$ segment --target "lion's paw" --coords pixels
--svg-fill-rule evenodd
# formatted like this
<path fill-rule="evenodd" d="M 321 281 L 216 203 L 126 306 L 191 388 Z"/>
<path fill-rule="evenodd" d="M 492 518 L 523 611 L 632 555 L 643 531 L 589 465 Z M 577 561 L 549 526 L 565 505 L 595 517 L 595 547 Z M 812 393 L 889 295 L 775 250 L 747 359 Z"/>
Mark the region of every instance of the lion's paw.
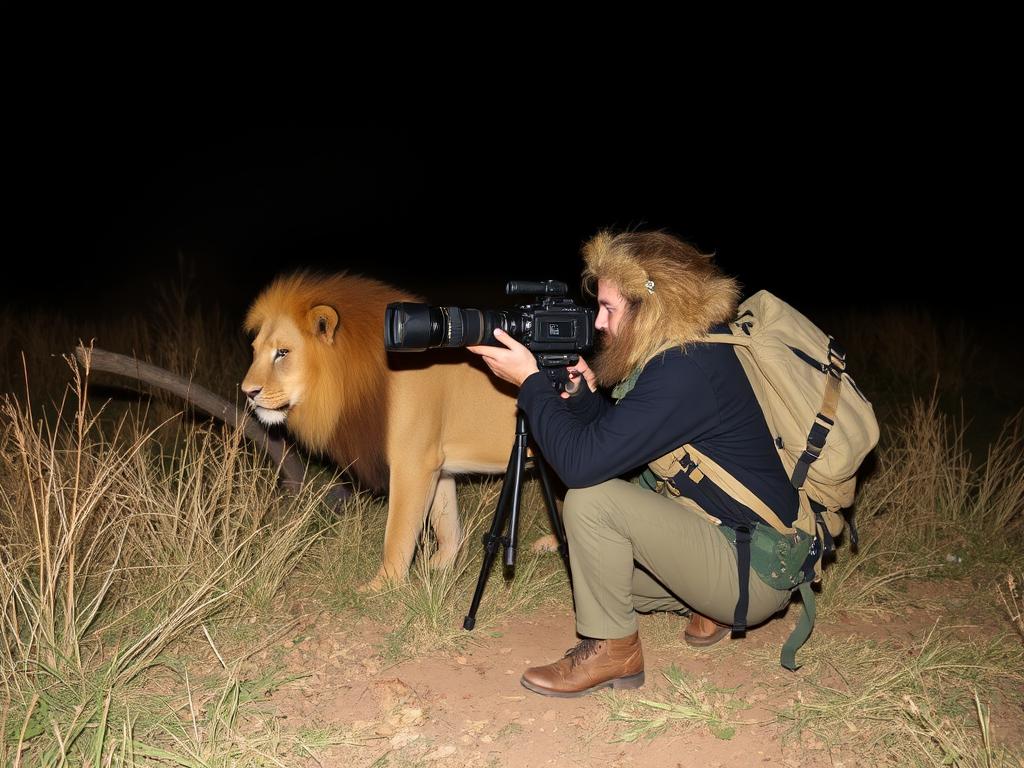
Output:
<path fill-rule="evenodd" d="M 454 548 L 450 550 L 438 549 L 429 561 L 429 567 L 436 570 L 450 568 L 454 562 L 458 554 L 458 548 Z"/>
<path fill-rule="evenodd" d="M 558 552 L 558 542 L 557 537 L 553 534 L 549 534 L 536 539 L 530 546 L 531 551 L 536 553 Z"/>
<path fill-rule="evenodd" d="M 396 580 L 388 575 L 385 571 L 381 570 L 369 581 L 356 587 L 358 593 L 370 594 L 380 592 L 397 584 Z"/>
<path fill-rule="evenodd" d="M 375 577 L 367 582 L 356 587 L 357 592 L 366 594 L 380 592 L 386 584 L 386 581 L 379 577 Z"/>

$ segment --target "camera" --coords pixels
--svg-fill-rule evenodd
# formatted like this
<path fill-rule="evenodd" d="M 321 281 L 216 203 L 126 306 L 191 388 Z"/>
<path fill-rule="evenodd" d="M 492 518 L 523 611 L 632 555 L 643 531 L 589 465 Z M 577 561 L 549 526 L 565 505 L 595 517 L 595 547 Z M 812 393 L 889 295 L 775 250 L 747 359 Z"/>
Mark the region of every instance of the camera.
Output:
<path fill-rule="evenodd" d="M 594 309 L 578 306 L 567 294 L 567 285 L 562 282 L 550 280 L 540 282 L 508 281 L 505 293 L 511 296 L 533 295 L 534 302 L 503 310 L 485 310 L 404 302 L 391 303 L 387 306 L 385 316 L 385 347 L 391 351 L 422 351 L 433 348 L 478 345 L 503 346 L 493 337 L 493 330 L 500 328 L 533 352 L 540 366 L 554 381 L 563 380 L 564 369 L 576 363 L 580 353 L 593 347 Z M 559 375 L 553 371 L 559 368 L 563 369 Z"/>

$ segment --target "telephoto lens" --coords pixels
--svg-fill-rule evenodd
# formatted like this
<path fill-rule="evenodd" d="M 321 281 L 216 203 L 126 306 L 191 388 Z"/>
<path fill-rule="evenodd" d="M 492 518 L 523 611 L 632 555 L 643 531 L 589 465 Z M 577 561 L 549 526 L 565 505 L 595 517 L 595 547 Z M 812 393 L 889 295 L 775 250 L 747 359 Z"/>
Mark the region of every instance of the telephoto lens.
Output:
<path fill-rule="evenodd" d="M 523 324 L 514 313 L 504 311 L 440 306 L 408 302 L 397 302 L 387 305 L 385 317 L 385 345 L 388 350 L 416 352 L 439 347 L 463 347 L 473 345 L 501 346 L 493 335 L 494 328 L 501 328 L 516 338 Z"/>

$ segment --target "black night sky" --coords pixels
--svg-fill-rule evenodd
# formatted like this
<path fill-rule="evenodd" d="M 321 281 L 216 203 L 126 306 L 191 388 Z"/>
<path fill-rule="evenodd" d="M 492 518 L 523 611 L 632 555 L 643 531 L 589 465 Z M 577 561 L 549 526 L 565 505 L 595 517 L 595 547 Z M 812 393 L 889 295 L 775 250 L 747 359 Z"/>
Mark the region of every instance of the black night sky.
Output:
<path fill-rule="evenodd" d="M 100 91 L 73 82 L 57 90 L 25 93 L 10 116 L 16 138 L 6 146 L 8 200 L 14 198 L 6 269 L 24 276 L 15 292 L 8 281 L 6 302 L 18 309 L 51 308 L 70 314 L 131 312 L 151 304 L 156 284 L 174 279 L 180 254 L 196 275 L 200 302 L 214 302 L 239 322 L 247 302 L 278 272 L 300 268 L 360 271 L 419 291 L 436 303 L 502 307 L 506 279 L 564 279 L 577 291 L 581 244 L 600 228 L 664 228 L 710 251 L 750 292 L 765 287 L 800 307 L 921 307 L 982 322 L 1010 302 L 1017 288 L 1001 275 L 1020 254 L 1005 234 L 1015 204 L 998 190 L 1009 170 L 1002 136 L 944 112 L 943 93 L 925 86 L 910 99 L 898 89 L 862 96 L 793 93 L 666 109 L 611 99 L 601 105 L 445 104 L 438 100 L 311 94 L 276 96 L 255 89 L 109 88 Z"/>

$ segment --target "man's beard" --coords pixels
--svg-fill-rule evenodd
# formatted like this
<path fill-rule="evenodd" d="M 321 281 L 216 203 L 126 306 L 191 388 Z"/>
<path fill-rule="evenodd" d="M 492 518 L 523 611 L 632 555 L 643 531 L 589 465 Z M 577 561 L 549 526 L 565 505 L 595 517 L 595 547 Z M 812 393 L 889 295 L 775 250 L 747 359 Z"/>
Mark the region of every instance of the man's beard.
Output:
<path fill-rule="evenodd" d="M 612 387 L 629 377 L 632 373 L 633 366 L 630 361 L 631 354 L 634 346 L 634 336 L 631 323 L 624 321 L 619 326 L 614 337 L 606 331 L 599 335 L 596 355 L 590 366 L 595 373 L 598 383 L 604 387 Z"/>

